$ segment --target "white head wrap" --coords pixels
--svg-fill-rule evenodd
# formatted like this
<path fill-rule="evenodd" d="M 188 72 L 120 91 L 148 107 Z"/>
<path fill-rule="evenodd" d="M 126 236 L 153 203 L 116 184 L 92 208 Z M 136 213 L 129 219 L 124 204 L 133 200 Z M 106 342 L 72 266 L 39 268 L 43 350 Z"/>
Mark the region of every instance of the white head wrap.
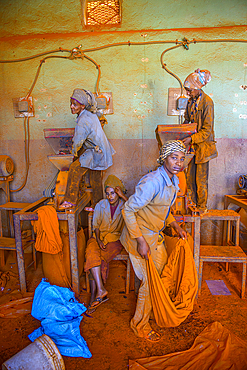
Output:
<path fill-rule="evenodd" d="M 73 99 L 80 103 L 80 104 L 85 105 L 85 109 L 92 112 L 92 113 L 96 113 L 97 104 L 94 95 L 90 91 L 81 89 L 76 89 L 73 91 L 73 95 L 70 97 Z"/>
<path fill-rule="evenodd" d="M 211 79 L 211 75 L 209 71 L 197 69 L 195 72 L 187 76 L 184 83 L 184 87 L 190 89 L 200 89 L 208 83 Z"/>

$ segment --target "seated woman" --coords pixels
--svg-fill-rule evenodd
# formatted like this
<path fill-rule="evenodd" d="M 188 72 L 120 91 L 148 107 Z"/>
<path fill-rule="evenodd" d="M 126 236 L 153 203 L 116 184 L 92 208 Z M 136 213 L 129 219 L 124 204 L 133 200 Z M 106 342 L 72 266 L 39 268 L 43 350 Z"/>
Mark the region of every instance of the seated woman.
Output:
<path fill-rule="evenodd" d="M 94 96 L 90 91 L 79 89 L 75 89 L 70 100 L 71 114 L 77 114 L 76 126 L 73 141 L 72 152 L 75 158 L 74 162 L 70 165 L 66 190 L 63 203 L 59 206 L 59 210 L 69 209 L 75 206 L 78 200 L 79 186 L 82 177 L 89 168 L 90 171 L 90 180 L 93 191 L 93 200 L 95 204 L 102 198 L 101 171 L 110 167 L 113 163 L 112 156 L 115 152 L 108 140 L 103 130 L 100 122 L 96 114 L 96 102 Z"/>
<path fill-rule="evenodd" d="M 91 313 L 95 311 L 96 307 L 107 300 L 108 300 L 107 295 L 108 293 L 104 286 L 108 273 L 108 264 L 115 256 L 121 252 L 123 246 L 119 240 L 123 227 L 124 223 L 121 210 L 122 211 L 125 201 L 128 199 L 125 195 L 125 188 L 121 181 L 114 175 L 110 175 L 106 180 L 104 186 L 106 198 L 99 201 L 95 206 L 93 218 L 93 228 L 95 237 L 90 238 L 87 243 L 85 269 L 86 272 L 90 271 L 89 279 L 90 279 L 91 298 L 88 308 L 88 312 Z"/>

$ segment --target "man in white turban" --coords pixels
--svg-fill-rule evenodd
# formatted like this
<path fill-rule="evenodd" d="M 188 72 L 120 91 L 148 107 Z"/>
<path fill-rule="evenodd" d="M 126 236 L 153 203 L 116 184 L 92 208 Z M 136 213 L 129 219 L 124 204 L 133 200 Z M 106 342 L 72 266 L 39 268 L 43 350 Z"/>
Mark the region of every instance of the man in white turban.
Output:
<path fill-rule="evenodd" d="M 187 174 L 187 178 L 188 194 L 191 198 L 192 202 L 196 205 L 201 214 L 207 212 L 208 184 L 209 161 L 218 156 L 215 142 L 214 131 L 214 105 L 212 99 L 201 90 L 211 79 L 210 71 L 197 69 L 194 73 L 192 73 L 185 79 L 184 86 L 190 98 L 185 111 L 185 119 L 184 123 L 197 123 L 197 132 L 190 136 L 186 137 L 183 141 L 188 150 L 190 148 L 195 151 L 195 155 L 189 164 Z"/>

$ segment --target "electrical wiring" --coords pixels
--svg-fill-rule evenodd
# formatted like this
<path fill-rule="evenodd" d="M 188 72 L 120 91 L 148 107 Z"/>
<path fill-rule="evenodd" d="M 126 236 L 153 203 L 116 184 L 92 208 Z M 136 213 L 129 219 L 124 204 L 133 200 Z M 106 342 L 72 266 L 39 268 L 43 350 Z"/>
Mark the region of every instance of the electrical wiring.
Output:
<path fill-rule="evenodd" d="M 163 57 L 165 53 L 176 48 L 183 46 L 183 44 L 178 44 L 180 45 L 177 45 L 165 50 L 161 55 L 161 60 L 162 68 L 164 69 L 171 75 L 178 80 L 179 83 L 181 88 L 181 96 L 183 93 L 183 86 L 182 82 L 179 78 L 178 76 L 177 76 L 166 67 L 166 65 L 163 61 Z"/>
<path fill-rule="evenodd" d="M 65 49 L 60 48 L 55 50 L 45 52 L 31 56 L 23 58 L 16 59 L 10 60 L 0 60 L 0 63 L 11 63 L 27 61 L 33 59 L 49 54 L 60 52 L 67 52 L 71 54 L 72 54 L 73 50 L 77 49 L 77 50 L 81 49 L 81 46 L 71 50 Z M 145 43 L 146 42 L 133 42 L 127 41 L 129 42 L 124 42 L 109 44 L 94 48 L 89 49 L 81 50 L 82 53 L 96 51 L 108 48 L 127 45 L 127 46 L 136 45 L 144 45 Z M 157 44 L 174 43 L 174 41 L 170 40 L 167 41 L 149 41 L 146 43 L 150 44 Z"/>
<path fill-rule="evenodd" d="M 33 82 L 31 87 L 25 99 L 29 99 L 27 98 L 30 96 L 37 81 L 38 77 L 39 76 L 42 65 L 47 59 L 54 58 L 58 58 L 69 59 L 69 57 L 57 56 L 47 56 L 47 57 L 41 60 L 40 63 L 40 64 L 36 73 L 36 75 Z"/>
<path fill-rule="evenodd" d="M 189 44 L 205 43 L 224 42 L 240 42 L 247 43 L 247 40 L 241 39 L 210 39 L 212 40 L 192 39 L 190 42 L 188 39 L 184 38 L 182 42 L 178 43 L 180 44 L 170 48 L 169 48 L 163 51 L 161 55 L 161 62 L 162 68 L 166 70 L 166 72 L 167 72 L 175 78 L 177 79 L 180 85 L 181 91 L 181 95 L 183 95 L 183 85 L 181 81 L 178 76 L 177 76 L 167 68 L 165 63 L 163 61 L 163 57 L 166 52 L 176 48 L 182 46 L 187 50 L 189 50 Z"/>
<path fill-rule="evenodd" d="M 30 143 L 30 134 L 29 121 L 29 117 L 25 115 L 24 118 L 24 132 L 25 150 L 25 159 L 26 169 L 25 178 L 23 183 L 19 188 L 15 189 L 10 189 L 10 192 L 17 192 L 23 189 L 25 186 L 26 185 L 29 171 L 29 165 L 30 165 L 29 161 Z"/>
<path fill-rule="evenodd" d="M 98 70 L 98 75 L 96 83 L 96 94 L 98 97 L 99 91 L 99 81 L 101 76 L 101 72 L 100 65 L 99 65 L 91 58 L 90 58 L 84 54 L 84 57 L 90 61 L 94 64 L 95 64 L 95 65 Z"/>
<path fill-rule="evenodd" d="M 12 60 L 0 60 L 0 63 L 10 63 L 27 61 L 44 55 L 60 52 L 67 52 L 71 55 L 67 57 L 57 56 L 50 56 L 45 58 L 41 61 L 33 83 L 27 95 L 29 97 L 35 85 L 38 78 L 41 67 L 45 60 L 49 58 L 63 58 L 68 59 L 83 58 L 84 57 L 94 63 L 98 71 L 98 75 L 96 85 L 96 93 L 98 96 L 99 88 L 99 82 L 101 75 L 100 67 L 94 60 L 84 54 L 87 52 L 97 51 L 113 47 L 122 46 L 133 46 L 150 45 L 170 43 L 175 43 L 176 45 L 164 51 L 161 56 L 161 60 L 162 68 L 164 69 L 175 78 L 177 79 L 180 85 L 182 95 L 182 83 L 180 79 L 172 72 L 168 69 L 163 61 L 163 57 L 166 52 L 174 49 L 178 47 L 183 46 L 188 50 L 190 44 L 202 43 L 235 42 L 242 42 L 246 44 L 247 40 L 241 39 L 210 39 L 206 40 L 198 39 L 192 39 L 191 41 L 184 38 L 183 41 L 173 40 L 152 41 L 136 42 L 123 42 L 108 44 L 88 49 L 81 49 L 81 45 L 71 50 L 65 49 L 60 48 L 55 50 L 49 51 L 31 56 L 24 58 Z"/>
<path fill-rule="evenodd" d="M 40 64 L 37 71 L 33 82 L 31 86 L 25 99 L 29 99 L 28 98 L 31 94 L 39 76 L 41 68 L 44 62 L 48 59 L 57 58 L 68 59 L 72 60 L 71 59 L 81 58 L 81 59 L 85 58 L 92 62 L 96 67 L 98 70 L 98 75 L 96 83 L 96 93 L 98 96 L 99 81 L 101 74 L 100 65 L 97 64 L 92 58 L 88 57 L 85 55 L 80 53 L 75 56 L 74 57 L 73 52 L 71 55 L 67 57 L 65 56 L 48 56 L 44 58 L 40 61 Z"/>
<path fill-rule="evenodd" d="M 29 171 L 29 167 L 30 163 L 29 164 L 30 143 L 30 133 L 29 118 L 30 117 L 25 115 L 24 120 L 24 127 L 25 149 L 25 154 L 26 172 L 24 181 L 22 185 L 17 189 L 10 189 L 10 192 L 17 192 L 23 189 L 26 185 Z M 41 68 L 43 64 L 47 59 L 56 58 L 71 59 L 75 59 L 75 57 L 71 57 L 71 55 L 67 57 L 63 56 L 48 56 L 40 61 L 40 64 L 36 73 L 35 78 L 29 91 L 25 99 L 27 100 L 31 94 L 39 76 Z M 99 87 L 99 80 L 101 75 L 100 66 L 91 58 L 84 55 L 77 55 L 76 58 L 80 57 L 80 59 L 84 57 L 90 61 L 95 65 L 98 70 L 98 76 L 96 84 L 96 91 L 98 95 L 99 90 L 98 85 Z"/>
<path fill-rule="evenodd" d="M 161 41 L 154 41 L 136 42 L 126 41 L 128 42 L 123 42 L 108 44 L 88 49 L 82 49 L 81 52 L 83 53 L 96 51 L 119 46 L 135 46 L 148 45 L 146 44 L 152 45 L 167 44 L 165 43 L 175 44 L 179 44 L 183 45 L 184 43 L 183 41 L 173 40 L 163 40 Z M 31 56 L 24 58 L 15 59 L 11 60 L 0 60 L 0 63 L 11 63 L 27 61 L 33 59 L 37 58 L 44 55 L 60 52 L 65 52 L 72 53 L 74 49 L 70 50 L 60 48 L 55 50 L 49 51 Z M 195 43 L 193 44 L 200 43 L 207 43 L 207 42 L 211 43 L 217 42 L 215 43 L 222 42 L 238 42 L 247 43 L 247 40 L 241 39 L 210 39 L 206 40 L 198 39 L 194 39 L 190 41 L 186 41 L 189 43 L 187 44 Z"/>
<path fill-rule="evenodd" d="M 210 39 L 206 40 L 200 39 L 195 39 L 189 40 L 185 38 L 181 41 L 175 40 L 154 41 L 134 42 L 129 41 L 109 44 L 83 50 L 81 45 L 70 50 L 60 48 L 31 56 L 12 60 L 0 60 L 0 63 L 11 63 L 22 62 L 37 58 L 41 56 L 47 55 L 46 57 L 41 60 L 33 82 L 26 97 L 27 100 L 32 92 L 38 79 L 42 65 L 49 59 L 56 58 L 69 59 L 71 60 L 79 58 L 88 60 L 96 66 L 98 73 L 96 84 L 96 94 L 99 95 L 99 84 L 101 73 L 100 65 L 95 62 L 95 60 L 84 54 L 87 53 L 120 46 L 135 46 L 167 44 L 175 44 L 175 45 L 163 51 L 161 55 L 161 62 L 162 68 L 179 82 L 181 90 L 181 96 L 183 93 L 183 85 L 179 77 L 169 70 L 163 60 L 164 54 L 179 47 L 183 46 L 187 51 L 190 44 L 205 43 L 214 43 L 235 42 L 246 43 L 247 40 L 241 39 Z M 17 192 L 23 189 L 27 181 L 29 169 L 29 150 L 30 140 L 29 121 L 29 117 L 25 116 L 24 119 L 25 148 L 25 152 L 26 172 L 23 184 L 17 189 L 10 189 L 11 192 Z M 68 56 L 54 55 L 48 55 L 49 54 L 59 53 L 60 52 L 65 52 L 70 54 Z"/>
<path fill-rule="evenodd" d="M 60 48 L 55 50 L 45 52 L 28 57 L 22 58 L 11 60 L 0 60 L 0 63 L 11 63 L 27 61 L 33 59 L 37 58 L 41 56 L 58 52 L 71 52 L 71 50 L 68 50 Z"/>

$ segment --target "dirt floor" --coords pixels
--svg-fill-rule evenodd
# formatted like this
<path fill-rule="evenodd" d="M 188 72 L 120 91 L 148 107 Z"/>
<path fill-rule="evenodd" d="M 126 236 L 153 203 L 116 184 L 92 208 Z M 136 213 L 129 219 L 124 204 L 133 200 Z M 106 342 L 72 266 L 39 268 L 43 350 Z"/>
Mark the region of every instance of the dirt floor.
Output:
<path fill-rule="evenodd" d="M 213 263 L 205 263 L 203 273 L 202 292 L 195 304 L 193 311 L 179 327 L 173 328 L 158 328 L 152 319 L 151 325 L 163 335 L 161 341 L 155 344 L 136 337 L 128 325 L 135 309 L 136 296 L 134 290 L 134 281 L 132 272 L 131 292 L 126 296 L 125 291 L 125 285 L 126 267 L 123 261 L 111 261 L 109 276 L 106 286 L 109 293 L 109 301 L 103 304 L 89 317 L 84 316 L 80 326 L 81 334 L 86 341 L 92 354 L 92 359 L 64 357 L 66 370 L 74 370 L 78 369 L 91 370 L 97 369 L 106 370 L 111 369 L 122 370 L 127 369 L 129 359 L 133 359 L 182 351 L 190 348 L 198 335 L 210 323 L 218 321 L 241 339 L 246 340 L 247 336 L 247 299 L 240 299 L 241 276 L 242 268 L 241 264 L 230 264 L 230 271 L 226 273 L 223 264 Z M 40 322 L 32 317 L 30 313 L 20 314 L 15 318 L 0 318 L 0 365 L 8 359 L 31 343 L 27 335 L 40 326 Z M 9 279 L 5 287 L 3 279 L 0 293 L 0 305 L 22 297 L 19 290 L 16 261 L 13 252 L 9 252 L 8 258 L 4 270 L 9 272 Z M 41 259 L 39 258 L 37 271 L 30 267 L 27 271 L 28 290 L 32 294 L 43 277 Z M 219 280 L 224 280 L 232 295 L 211 295 L 205 280 Z M 81 295 L 82 301 L 87 305 L 90 295 L 83 289 Z"/>

